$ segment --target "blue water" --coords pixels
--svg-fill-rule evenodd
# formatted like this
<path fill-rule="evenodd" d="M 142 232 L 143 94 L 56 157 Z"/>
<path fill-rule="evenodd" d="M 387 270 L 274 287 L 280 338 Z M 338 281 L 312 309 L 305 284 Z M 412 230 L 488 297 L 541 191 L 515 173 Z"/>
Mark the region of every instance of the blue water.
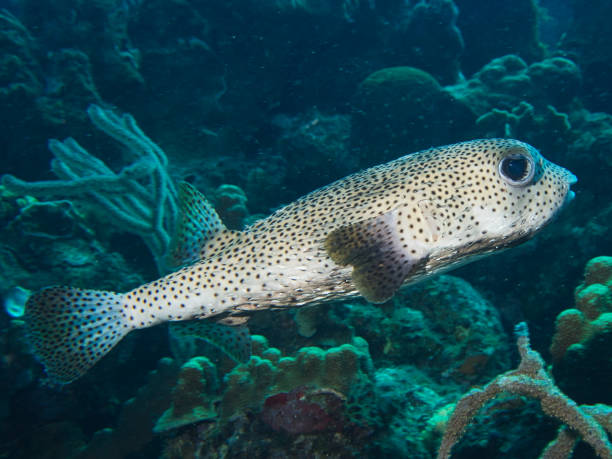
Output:
<path fill-rule="evenodd" d="M 527 322 L 533 349 L 540 353 L 557 387 L 578 404 L 611 404 L 612 259 L 588 260 L 611 254 L 612 138 L 612 6 L 608 1 L 500 0 L 316 0 L 214 1 L 109 0 L 103 1 L 0 0 L 0 293 L 4 307 L 0 315 L 0 458 L 167 457 L 380 457 L 388 454 L 409 458 L 434 458 L 454 403 L 471 388 L 480 387 L 519 364 L 513 331 L 516 323 Z M 524 244 L 405 289 L 381 306 L 357 298 L 296 310 L 259 312 L 238 330 L 214 324 L 169 333 L 167 324 L 131 333 L 85 375 L 67 385 L 50 382 L 34 350 L 25 297 L 52 284 L 124 292 L 160 277 L 189 259 L 169 257 L 178 227 L 178 184 L 185 180 L 206 196 L 227 228 L 238 231 L 307 193 L 358 170 L 433 146 L 489 137 L 513 137 L 535 146 L 546 158 L 576 174 L 575 198 L 545 230 Z M 543 412 L 535 399 L 513 395 L 488 401 L 452 451 L 455 458 L 537 457 L 557 433 L 563 416 Z M 597 457 L 587 442 L 578 442 L 573 458 Z M 595 435 L 606 449 L 605 424 Z M 56 323 L 49 312 L 49 334 Z"/>

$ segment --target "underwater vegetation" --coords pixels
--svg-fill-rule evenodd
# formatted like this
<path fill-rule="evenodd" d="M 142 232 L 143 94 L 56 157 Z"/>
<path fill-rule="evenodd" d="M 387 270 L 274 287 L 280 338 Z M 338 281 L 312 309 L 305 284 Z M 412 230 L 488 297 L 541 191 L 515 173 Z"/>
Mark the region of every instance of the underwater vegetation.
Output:
<path fill-rule="evenodd" d="M 0 164 L 0 290 L 4 312 L 0 316 L 0 456 L 9 458 L 376 457 L 387 455 L 410 458 L 609 457 L 611 421 L 612 209 L 612 84 L 610 79 L 611 7 L 607 1 L 401 0 L 353 1 L 275 0 L 271 1 L 161 0 L 9 0 L 0 2 L 0 113 L 2 148 Z M 245 326 L 229 328 L 210 321 L 191 322 L 185 327 L 161 325 L 130 334 L 81 378 L 67 385 L 51 384 L 33 350 L 23 311 L 30 294 L 53 284 L 125 292 L 168 273 L 192 257 L 198 240 L 187 239 L 178 249 L 173 239 L 183 228 L 180 215 L 181 181 L 202 193 L 228 230 L 242 230 L 309 192 L 359 170 L 427 148 L 478 138 L 516 138 L 536 147 L 544 157 L 576 174 L 575 198 L 550 226 L 523 245 L 400 290 L 394 298 L 377 305 L 356 297 L 306 308 L 254 313 Z"/>

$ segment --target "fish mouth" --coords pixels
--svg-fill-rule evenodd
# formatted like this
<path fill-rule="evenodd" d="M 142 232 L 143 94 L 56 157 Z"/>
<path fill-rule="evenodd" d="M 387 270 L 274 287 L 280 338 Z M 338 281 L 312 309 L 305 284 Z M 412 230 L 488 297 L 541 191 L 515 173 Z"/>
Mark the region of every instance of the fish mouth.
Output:
<path fill-rule="evenodd" d="M 571 186 L 577 183 L 578 180 L 576 176 L 570 172 L 566 170 L 568 187 L 568 190 L 566 194 L 565 200 L 563 205 L 565 206 L 575 198 L 575 192 L 569 188 L 571 187 Z"/>

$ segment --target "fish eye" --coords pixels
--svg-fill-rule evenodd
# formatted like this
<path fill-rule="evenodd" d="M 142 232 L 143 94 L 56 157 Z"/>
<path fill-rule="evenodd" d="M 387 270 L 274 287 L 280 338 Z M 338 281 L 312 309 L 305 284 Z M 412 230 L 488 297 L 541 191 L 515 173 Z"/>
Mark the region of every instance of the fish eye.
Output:
<path fill-rule="evenodd" d="M 510 185 L 518 187 L 522 187 L 531 183 L 535 173 L 535 165 L 533 160 L 530 155 L 519 153 L 512 153 L 501 159 L 498 167 L 501 177 Z"/>

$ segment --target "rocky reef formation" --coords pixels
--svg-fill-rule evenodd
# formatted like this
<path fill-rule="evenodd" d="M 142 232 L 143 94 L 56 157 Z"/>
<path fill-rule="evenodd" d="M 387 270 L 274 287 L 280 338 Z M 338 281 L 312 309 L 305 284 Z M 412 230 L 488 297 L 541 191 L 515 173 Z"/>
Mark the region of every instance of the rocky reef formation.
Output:
<path fill-rule="evenodd" d="M 7 313 L 0 316 L 0 455 L 11 457 L 130 457 L 291 456 L 295 455 L 432 457 L 456 400 L 472 386 L 482 386 L 511 368 L 513 355 L 508 332 L 521 319 L 529 322 L 532 346 L 550 361 L 557 386 L 579 404 L 610 403 L 610 259 L 593 257 L 610 253 L 612 146 L 609 4 L 556 1 L 554 14 L 571 10 L 571 16 L 554 18 L 567 28 L 558 43 L 540 44 L 537 22 L 548 19 L 534 1 L 417 0 L 345 1 L 280 0 L 256 2 L 20 0 L 0 12 L 0 113 L 3 129 L 0 200 L 0 290 Z M 578 176 L 576 199 L 552 227 L 525 245 L 452 272 L 462 277 L 444 276 L 402 291 L 393 301 L 377 306 L 357 300 L 294 311 L 264 312 L 249 319 L 253 345 L 231 350 L 204 340 L 155 328 L 131 335 L 83 379 L 64 387 L 49 387 L 29 348 L 20 314 L 27 291 L 56 283 L 123 291 L 156 277 L 175 222 L 173 184 L 185 179 L 207 195 L 228 227 L 238 230 L 295 198 L 356 170 L 422 148 L 474 137 L 520 137 Z M 487 403 L 454 451 L 455 457 L 512 455 L 519 458 L 543 450 L 557 430 L 534 401 L 500 398 Z M 87 109 L 93 103 L 117 132 L 134 134 L 139 142 L 124 142 L 92 128 Z M 587 446 L 577 445 L 576 457 L 588 455 Z M 107 187 L 89 188 L 102 175 Z M 574 292 L 588 260 L 583 284 Z"/>

